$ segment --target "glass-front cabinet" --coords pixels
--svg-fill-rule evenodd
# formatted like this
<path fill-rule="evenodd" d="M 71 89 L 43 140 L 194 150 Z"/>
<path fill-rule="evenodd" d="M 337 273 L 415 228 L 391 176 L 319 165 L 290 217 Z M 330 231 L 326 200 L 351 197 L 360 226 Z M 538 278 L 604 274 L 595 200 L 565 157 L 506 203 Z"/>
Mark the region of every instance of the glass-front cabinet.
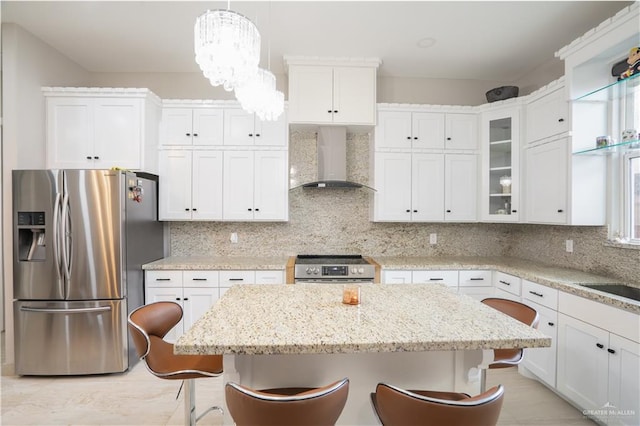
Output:
<path fill-rule="evenodd" d="M 520 128 L 519 124 L 520 112 L 520 107 L 512 107 L 483 113 L 482 124 L 483 133 L 482 146 L 483 163 L 482 208 L 482 220 L 491 221 L 518 221 L 519 203 L 519 142 Z"/>

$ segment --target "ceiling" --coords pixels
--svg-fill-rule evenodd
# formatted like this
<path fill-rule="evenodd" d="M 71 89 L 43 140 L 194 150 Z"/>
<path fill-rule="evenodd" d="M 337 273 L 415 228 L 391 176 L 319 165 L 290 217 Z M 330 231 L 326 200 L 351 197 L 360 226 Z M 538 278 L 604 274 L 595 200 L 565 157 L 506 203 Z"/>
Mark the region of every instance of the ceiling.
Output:
<path fill-rule="evenodd" d="M 230 8 L 250 18 L 257 24 L 262 36 L 262 67 L 267 67 L 269 44 L 272 72 L 283 73 L 283 55 L 350 57 L 377 57 L 383 60 L 379 72 L 381 76 L 465 79 L 512 82 L 519 80 L 529 72 L 554 60 L 555 52 L 631 3 L 610 1 L 528 2 L 506 1 L 491 2 L 375 1 L 231 1 Z M 193 28 L 196 17 L 208 9 L 227 8 L 227 1 L 99 1 L 41 2 L 3 0 L 0 4 L 3 23 L 9 22 L 18 24 L 91 72 L 198 72 L 193 53 Z"/>

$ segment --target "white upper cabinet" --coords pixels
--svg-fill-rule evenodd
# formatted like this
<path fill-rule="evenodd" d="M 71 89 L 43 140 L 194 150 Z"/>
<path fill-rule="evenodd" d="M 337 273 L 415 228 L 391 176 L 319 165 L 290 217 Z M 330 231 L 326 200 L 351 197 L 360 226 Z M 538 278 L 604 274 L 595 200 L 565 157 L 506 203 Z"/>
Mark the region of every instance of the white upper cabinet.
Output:
<path fill-rule="evenodd" d="M 278 146 L 283 147 L 287 146 L 287 124 L 285 111 L 276 121 L 261 121 L 254 113 L 248 113 L 240 108 L 225 108 L 224 113 L 224 145 L 247 146 Z"/>
<path fill-rule="evenodd" d="M 569 107 L 564 86 L 561 82 L 555 90 L 540 96 L 535 96 L 526 104 L 526 113 L 527 121 L 526 125 L 527 143 L 530 143 L 566 132 L 570 129 L 569 124 Z"/>
<path fill-rule="evenodd" d="M 445 117 L 445 148 L 451 150 L 475 150 L 478 148 L 477 123 L 478 118 L 477 114 L 451 114 L 447 113 Z"/>
<path fill-rule="evenodd" d="M 411 112 L 399 111 L 380 111 L 378 114 L 378 124 L 375 131 L 376 148 L 406 149 L 417 148 L 424 148 L 443 149 L 445 138 L 445 122 L 444 113 Z"/>
<path fill-rule="evenodd" d="M 222 145 L 223 137 L 223 110 L 220 108 L 198 108 L 164 107 L 162 112 L 161 133 L 161 145 L 166 147 L 175 146 L 197 146 L 201 147 Z"/>
<path fill-rule="evenodd" d="M 197 150 L 193 151 L 181 150 L 162 150 L 160 154 L 160 173 L 162 184 L 159 188 L 159 220 L 222 220 L 222 201 L 223 155 L 221 151 L 209 150 Z"/>
<path fill-rule="evenodd" d="M 478 156 L 475 154 L 445 154 L 445 172 L 444 185 L 445 191 L 445 221 L 466 222 L 470 222 L 477 221 L 478 164 Z"/>
<path fill-rule="evenodd" d="M 289 117 L 291 123 L 319 124 L 366 125 L 375 125 L 376 111 L 376 69 L 381 61 L 373 60 L 361 62 L 351 61 L 331 61 L 309 60 L 304 58 L 284 57 L 289 69 Z"/>
<path fill-rule="evenodd" d="M 75 88 L 45 88 L 43 90 L 46 100 L 46 168 L 101 169 L 116 167 L 153 172 L 157 172 L 157 146 L 159 111 L 159 99 L 147 89 L 97 89 Z"/>
<path fill-rule="evenodd" d="M 511 107 L 509 108 L 486 112 L 482 114 L 482 176 L 481 199 L 481 219 L 487 221 L 519 221 L 519 198 L 520 192 L 519 177 L 520 173 L 519 166 L 520 153 L 519 138 L 520 107 Z"/>
<path fill-rule="evenodd" d="M 385 110 L 378 112 L 378 124 L 375 130 L 376 149 L 394 149 L 477 150 L 477 114 L 433 112 L 416 112 Z"/>
<path fill-rule="evenodd" d="M 240 150 L 236 151 L 224 151 L 223 220 L 244 221 L 286 221 L 288 217 L 288 164 L 286 151 L 259 151 Z"/>
<path fill-rule="evenodd" d="M 567 138 L 561 138 L 550 142 L 525 149 L 526 174 L 525 201 L 527 222 L 555 224 L 563 224 L 567 223 L 568 189 L 568 174 L 569 150 Z"/>

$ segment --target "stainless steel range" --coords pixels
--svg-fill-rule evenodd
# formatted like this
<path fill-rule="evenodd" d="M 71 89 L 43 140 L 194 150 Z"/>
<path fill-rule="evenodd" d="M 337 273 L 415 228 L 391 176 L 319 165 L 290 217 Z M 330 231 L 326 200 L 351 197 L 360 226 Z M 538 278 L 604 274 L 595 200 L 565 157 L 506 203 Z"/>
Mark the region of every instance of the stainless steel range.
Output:
<path fill-rule="evenodd" d="M 360 255 L 297 255 L 295 262 L 294 278 L 296 283 L 307 282 L 331 283 L 350 282 L 373 282 L 375 275 L 375 266 L 369 262 Z"/>

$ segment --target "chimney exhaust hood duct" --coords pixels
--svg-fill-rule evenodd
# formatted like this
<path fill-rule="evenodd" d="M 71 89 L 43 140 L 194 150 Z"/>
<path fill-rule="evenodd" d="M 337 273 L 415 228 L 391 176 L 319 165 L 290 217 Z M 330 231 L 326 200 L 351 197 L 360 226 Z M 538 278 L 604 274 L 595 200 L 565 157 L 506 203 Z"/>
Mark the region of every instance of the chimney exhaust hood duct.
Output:
<path fill-rule="evenodd" d="M 359 183 L 347 181 L 346 143 L 346 127 L 330 126 L 323 127 L 318 127 L 317 145 L 318 181 L 304 184 L 302 188 L 355 188 L 368 187 Z"/>

